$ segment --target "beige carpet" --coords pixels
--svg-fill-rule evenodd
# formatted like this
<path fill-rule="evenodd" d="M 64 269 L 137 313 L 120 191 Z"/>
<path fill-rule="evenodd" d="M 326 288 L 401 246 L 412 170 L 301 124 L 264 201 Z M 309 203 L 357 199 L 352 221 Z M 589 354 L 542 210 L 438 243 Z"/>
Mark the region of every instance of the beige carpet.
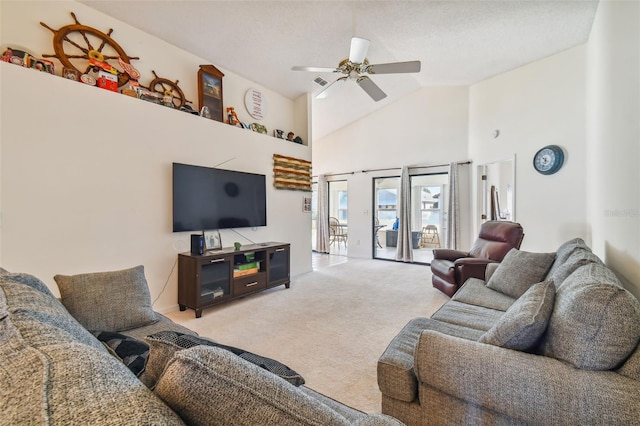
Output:
<path fill-rule="evenodd" d="M 204 310 L 201 319 L 195 319 L 193 310 L 171 312 L 166 316 L 204 336 L 225 344 L 235 346 L 279 360 L 305 377 L 307 386 L 328 396 L 368 413 L 380 412 L 380 395 L 376 379 L 376 362 L 391 340 L 411 318 L 431 315 L 449 298 L 431 286 L 431 273 L 427 266 L 375 260 L 351 259 L 346 263 L 321 269 L 294 277 L 289 290 L 282 286 L 219 306 Z"/>

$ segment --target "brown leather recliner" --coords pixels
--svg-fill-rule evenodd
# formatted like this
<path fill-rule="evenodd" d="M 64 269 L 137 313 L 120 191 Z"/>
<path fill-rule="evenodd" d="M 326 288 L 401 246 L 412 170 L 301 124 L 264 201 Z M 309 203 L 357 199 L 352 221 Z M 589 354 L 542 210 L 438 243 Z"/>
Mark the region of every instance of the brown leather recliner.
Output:
<path fill-rule="evenodd" d="M 482 224 L 478 238 L 468 252 L 449 249 L 433 249 L 434 259 L 431 263 L 432 279 L 433 286 L 451 297 L 467 279 L 472 277 L 484 279 L 486 266 L 489 263 L 500 263 L 511 248 L 519 249 L 524 236 L 523 228 L 520 224 L 508 221 L 489 221 Z"/>

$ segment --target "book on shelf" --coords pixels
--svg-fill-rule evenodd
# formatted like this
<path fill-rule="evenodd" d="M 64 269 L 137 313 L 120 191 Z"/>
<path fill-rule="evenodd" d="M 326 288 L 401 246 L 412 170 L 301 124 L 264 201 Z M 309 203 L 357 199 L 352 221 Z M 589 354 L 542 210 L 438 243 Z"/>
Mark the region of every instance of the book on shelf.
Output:
<path fill-rule="evenodd" d="M 257 273 L 260 269 L 257 267 L 252 267 L 254 268 L 244 269 L 234 269 L 233 277 L 240 277 Z"/>

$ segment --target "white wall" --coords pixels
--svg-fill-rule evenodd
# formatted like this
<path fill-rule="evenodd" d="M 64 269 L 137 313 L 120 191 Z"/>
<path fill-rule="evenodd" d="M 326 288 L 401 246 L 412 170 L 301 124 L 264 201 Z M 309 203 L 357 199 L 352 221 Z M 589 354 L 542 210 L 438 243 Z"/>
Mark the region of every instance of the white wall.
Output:
<path fill-rule="evenodd" d="M 0 153 L 1 265 L 8 270 L 32 273 L 42 279 L 57 294 L 53 275 L 120 269 L 143 264 L 153 299 L 162 293 L 154 307 L 161 311 L 171 310 L 177 303 L 176 271 L 172 270 L 178 252 L 189 251 L 189 233 L 171 233 L 171 162 L 214 166 L 229 159 L 221 168 L 267 174 L 268 227 L 240 229 L 241 233 L 253 241 L 281 241 L 292 243 L 291 262 L 293 275 L 311 270 L 310 247 L 310 215 L 301 211 L 304 192 L 276 190 L 271 186 L 272 154 L 277 153 L 310 160 L 310 148 L 96 88 L 6 63 L 0 63 L 1 109 Z M 205 62 L 77 3 L 47 2 L 37 9 L 32 2 L 2 2 L 2 44 L 14 43 L 42 53 L 52 50 L 29 37 L 43 31 L 48 44 L 53 34 L 37 24 L 40 19 L 55 28 L 70 23 L 69 11 L 74 10 L 83 24 L 107 29 L 111 28 L 125 40 L 138 41 L 129 54 L 144 57 L 147 51 L 162 51 L 166 61 L 182 64 L 190 74 L 179 82 L 195 82 L 198 65 Z M 301 103 L 272 95 L 271 110 L 275 119 L 292 123 L 301 122 L 292 111 Z M 225 100 L 232 99 L 252 83 L 225 72 Z M 230 230 L 222 233 L 224 246 L 247 241 Z M 280 111 L 274 104 L 284 106 Z"/>
<path fill-rule="evenodd" d="M 581 236 L 589 243 L 591 239 L 591 232 L 586 213 L 586 196 L 585 109 L 585 46 L 580 46 L 476 84 L 470 87 L 469 119 L 469 154 L 476 164 L 485 164 L 515 156 L 515 201 L 516 221 L 522 224 L 525 232 L 522 248 L 529 251 L 551 252 L 568 239 Z M 548 144 L 559 144 L 566 152 L 565 166 L 557 174 L 546 176 L 537 173 L 532 166 L 532 159 L 537 150 Z M 501 130 L 498 138 L 492 137 L 495 129 Z"/>
<path fill-rule="evenodd" d="M 348 180 L 349 235 L 348 256 L 353 257 L 368 258 L 372 257 L 372 181 L 375 176 L 400 176 L 400 168 L 404 165 L 437 165 L 457 161 L 467 160 L 468 89 L 464 87 L 432 87 L 421 89 L 384 108 L 349 125 L 323 138 L 313 142 L 314 174 L 356 172 L 352 174 L 330 177 L 329 180 Z M 395 167 L 396 170 L 365 173 L 360 171 Z"/>
<path fill-rule="evenodd" d="M 594 251 L 603 258 L 636 296 L 640 298 L 640 95 L 640 3 L 600 1 L 588 44 L 587 91 L 588 95 L 587 112 L 587 151 L 585 180 L 587 184 L 588 218 L 592 226 L 592 242 Z"/>
<path fill-rule="evenodd" d="M 54 33 L 40 25 L 41 21 L 56 30 L 75 23 L 70 12 L 75 14 L 80 23 L 106 33 L 109 29 L 113 29 L 111 36 L 124 50 L 129 56 L 141 58 L 130 62 L 141 74 L 140 85 L 149 85 L 154 76 L 152 70 L 160 77 L 173 81 L 177 80 L 187 99 L 191 101 L 194 109 L 198 109 L 197 74 L 200 64 L 213 64 L 225 74 L 223 81 L 224 107 L 233 106 L 242 122 L 258 122 L 266 126 L 270 135 L 274 129 L 292 130 L 307 142 L 307 122 L 304 102 L 296 103 L 240 76 L 215 63 L 215 58 L 204 59 L 195 56 L 174 46 L 100 12 L 84 4 L 72 1 L 0 1 L 2 25 L 0 29 L 0 44 L 5 45 L 23 47 L 37 56 L 54 53 L 52 41 Z M 250 117 L 244 105 L 245 92 L 252 87 L 262 92 L 267 101 L 268 111 L 264 118 L 258 121 Z M 56 65 L 56 74 L 61 75 L 61 63 L 53 58 Z"/>

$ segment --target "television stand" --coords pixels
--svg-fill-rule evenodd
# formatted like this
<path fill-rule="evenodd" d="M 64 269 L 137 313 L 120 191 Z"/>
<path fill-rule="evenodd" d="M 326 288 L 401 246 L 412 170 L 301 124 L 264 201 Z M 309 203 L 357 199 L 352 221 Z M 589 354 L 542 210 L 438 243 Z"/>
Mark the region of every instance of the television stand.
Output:
<path fill-rule="evenodd" d="M 216 250 L 207 251 L 202 255 L 196 255 L 189 253 L 180 253 L 178 259 L 178 302 L 180 310 L 194 309 L 196 319 L 201 317 L 203 309 L 220 304 L 270 288 L 285 284 L 285 288 L 290 288 L 290 243 L 268 242 L 266 243 L 244 245 L 239 250 L 229 247 Z"/>

